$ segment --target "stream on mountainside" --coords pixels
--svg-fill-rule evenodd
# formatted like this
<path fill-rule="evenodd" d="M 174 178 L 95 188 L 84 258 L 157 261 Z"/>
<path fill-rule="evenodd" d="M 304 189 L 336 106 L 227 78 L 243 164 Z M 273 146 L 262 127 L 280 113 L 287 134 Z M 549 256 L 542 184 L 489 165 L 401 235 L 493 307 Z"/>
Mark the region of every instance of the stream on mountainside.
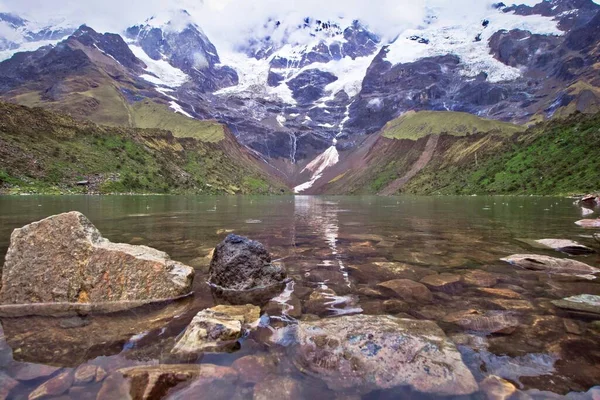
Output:
<path fill-rule="evenodd" d="M 231 231 L 263 243 L 275 258 L 283 262 L 294 281 L 280 297 L 262 310 L 271 317 L 242 341 L 238 352 L 208 354 L 185 362 L 229 365 L 248 354 L 272 359 L 273 374 L 294 378 L 303 389 L 301 397 L 336 398 L 336 394 L 317 377 L 300 372 L 284 338 L 275 344 L 272 335 L 289 324 L 351 314 L 389 314 L 409 318 L 435 321 L 455 344 L 478 383 L 488 375 L 500 376 L 535 398 L 549 398 L 545 390 L 564 395 L 570 392 L 585 392 L 600 382 L 600 327 L 589 314 L 574 313 L 554 307 L 551 301 L 582 294 L 600 295 L 600 283 L 581 277 L 556 275 L 522 269 L 499 260 L 513 254 L 539 254 L 562 258 L 569 256 L 550 249 L 534 248 L 527 240 L 551 238 L 570 239 L 599 250 L 592 236 L 595 231 L 577 226 L 574 222 L 582 218 L 580 207 L 567 198 L 531 197 L 334 197 L 306 196 L 282 197 L 124 196 L 40 196 L 12 197 L 0 196 L 0 253 L 6 254 L 12 229 L 51 215 L 74 210 L 84 213 L 110 241 L 151 246 L 196 269 L 193 297 L 165 305 L 154 305 L 109 315 L 83 315 L 69 318 L 41 317 L 0 318 L 8 347 L 0 345 L 0 374 L 12 376 L 26 363 L 44 364 L 69 370 L 87 363 L 103 367 L 108 372 L 132 365 L 175 362 L 168 356 L 175 340 L 198 311 L 217 304 L 205 282 L 212 249 Z M 377 284 L 399 278 L 417 281 L 439 273 L 439 291 L 432 286 L 433 300 L 406 304 Z M 460 324 L 460 312 L 472 315 L 501 315 L 517 322 L 508 329 L 497 329 L 495 333 Z M 102 384 L 93 382 L 70 388 L 61 398 L 95 398 Z M 435 398 L 400 389 L 366 393 L 362 398 Z M 20 380 L 11 393 L 14 398 L 24 398 L 45 379 Z M 233 398 L 252 398 L 254 384 L 238 383 Z M 600 268 L 599 253 L 572 258 Z"/>

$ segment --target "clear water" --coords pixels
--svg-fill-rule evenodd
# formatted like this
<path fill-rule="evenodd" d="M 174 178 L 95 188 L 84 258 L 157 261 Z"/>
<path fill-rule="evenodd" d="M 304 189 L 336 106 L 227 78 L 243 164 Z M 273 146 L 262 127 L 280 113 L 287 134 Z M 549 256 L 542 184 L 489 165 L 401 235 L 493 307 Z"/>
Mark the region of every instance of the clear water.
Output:
<path fill-rule="evenodd" d="M 465 284 L 450 293 L 434 292 L 433 304 L 412 304 L 409 309 L 393 312 L 405 317 L 435 320 L 460 349 L 464 360 L 479 381 L 489 374 L 501 375 L 532 395 L 538 390 L 558 393 L 583 392 L 600 383 L 600 333 L 593 329 L 593 318 L 569 314 L 554 307 L 549 301 L 583 293 L 600 295 L 600 284 L 593 281 L 560 277 L 520 270 L 498 259 L 515 253 L 533 253 L 567 257 L 551 250 L 534 249 L 519 239 L 562 238 L 599 248 L 590 231 L 573 224 L 581 218 L 581 211 L 571 199 L 532 197 L 232 197 L 166 196 L 32 196 L 28 197 L 0 197 L 0 253 L 5 255 L 12 229 L 51 215 L 74 210 L 84 213 L 110 241 L 146 245 L 168 252 L 172 258 L 196 268 L 193 298 L 164 306 L 150 306 L 119 314 L 82 316 L 74 319 L 47 317 L 5 318 L 1 320 L 14 362 L 2 362 L 4 372 L 10 375 L 24 362 L 51 365 L 70 370 L 88 362 L 102 366 L 109 372 L 125 366 L 152 363 L 174 363 L 168 354 L 176 337 L 199 310 L 216 304 L 206 283 L 210 251 L 231 231 L 260 241 L 285 264 L 295 284 L 268 308 L 273 326 L 280 326 L 296 319 L 328 318 L 352 313 L 385 314 L 391 311 L 382 305 L 385 299 L 368 293 L 379 283 L 391 279 L 380 266 L 383 262 L 405 263 L 414 268 L 412 280 L 434 273 L 466 274 L 476 269 L 495 273 L 501 278 L 495 287 L 519 292 L 522 301 L 516 305 L 494 302 L 500 298 L 482 292 L 475 286 Z M 272 330 L 265 327 L 254 332 L 242 342 L 240 350 L 229 354 L 205 354 L 202 358 L 186 362 L 228 365 L 243 355 L 258 354 L 273 358 L 277 368 L 273 373 L 295 378 L 304 389 L 300 397 L 332 398 L 336 396 L 317 378 L 304 375 L 294 367 L 286 347 L 273 345 L 269 337 Z M 521 324 L 512 334 L 485 334 L 467 331 L 443 319 L 449 313 L 469 309 L 484 310 L 506 310 L 519 316 Z M 95 398 L 101 384 L 91 384 L 64 394 L 62 398 Z M 368 393 L 364 398 L 425 398 L 415 393 L 390 391 Z M 10 394 L 23 399 L 45 379 L 21 382 Z M 327 302 L 308 302 L 311 293 L 326 287 L 336 292 Z M 241 384 L 234 389 L 237 398 L 252 398 L 253 385 Z M 600 267 L 599 255 L 574 257 L 593 266 Z M 289 316 L 289 298 L 295 299 L 302 307 Z"/>

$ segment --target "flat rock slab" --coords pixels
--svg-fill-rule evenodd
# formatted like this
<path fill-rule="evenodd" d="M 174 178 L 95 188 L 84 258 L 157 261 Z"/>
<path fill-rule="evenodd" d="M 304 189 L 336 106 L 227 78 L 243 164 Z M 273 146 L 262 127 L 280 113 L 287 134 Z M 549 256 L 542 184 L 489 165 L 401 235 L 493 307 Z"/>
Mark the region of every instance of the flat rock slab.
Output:
<path fill-rule="evenodd" d="M 198 354 L 202 352 L 223 352 L 231 349 L 246 330 L 250 329 L 251 325 L 260 318 L 260 308 L 252 305 L 238 306 L 229 306 L 222 305 L 200 311 L 193 319 L 177 342 L 172 350 L 173 354 Z"/>
<path fill-rule="evenodd" d="M 480 312 L 476 310 L 465 310 L 448 314 L 443 321 L 455 324 L 467 330 L 489 333 L 503 333 L 508 334 L 512 333 L 519 324 L 518 318 L 512 313 L 505 311 L 492 311 Z"/>
<path fill-rule="evenodd" d="M 570 259 L 563 259 L 551 257 L 543 255 L 527 254 L 519 254 L 504 258 L 501 259 L 501 260 L 513 265 L 530 270 L 566 275 L 578 276 L 588 278 L 593 278 L 595 273 L 596 274 L 600 273 L 600 269 L 599 269 L 578 261 Z"/>
<path fill-rule="evenodd" d="M 554 250 L 572 255 L 589 254 L 595 253 L 595 251 L 588 247 L 574 241 L 562 239 L 543 239 L 534 241 L 543 247 L 549 248 Z"/>
<path fill-rule="evenodd" d="M 383 282 L 376 286 L 390 290 L 403 300 L 409 302 L 421 302 L 425 303 L 433 301 L 433 295 L 427 287 L 421 283 L 406 279 L 396 279 L 391 281 Z"/>
<path fill-rule="evenodd" d="M 87 303 L 129 301 L 152 301 L 179 297 L 190 292 L 194 272 L 192 268 L 170 259 L 166 253 L 148 247 L 112 243 L 102 237 L 100 233 L 84 215 L 78 212 L 70 212 L 50 217 L 13 231 L 2 274 L 2 287 L 0 291 L 0 304 L 58 303 Z"/>
<path fill-rule="evenodd" d="M 420 282 L 420 283 L 424 284 L 430 288 L 431 290 L 447 292 L 448 293 L 453 293 L 459 291 L 461 287 L 461 276 L 452 274 L 443 273 L 441 274 L 425 276 Z"/>
<path fill-rule="evenodd" d="M 120 369 L 117 372 L 123 375 L 129 383 L 130 394 L 132 399 L 147 400 L 163 398 L 168 394 L 169 390 L 182 383 L 193 380 L 199 380 L 210 381 L 223 379 L 232 380 L 236 380 L 238 374 L 234 369 L 210 364 L 170 364 L 166 365 L 140 366 Z"/>
<path fill-rule="evenodd" d="M 374 390 L 408 385 L 418 392 L 448 395 L 466 395 L 477 391 L 478 387 L 470 371 L 464 364 L 459 353 L 454 345 L 434 322 L 430 321 L 403 319 L 390 316 L 354 315 L 335 318 L 330 318 L 309 322 L 301 322 L 295 328 L 297 343 L 294 361 L 301 370 L 319 377 L 335 390 L 351 389 L 364 393 Z"/>
<path fill-rule="evenodd" d="M 582 219 L 584 220 L 577 221 L 576 224 L 582 227 L 587 228 L 600 228 L 600 219 Z"/>
<path fill-rule="evenodd" d="M 596 314 L 600 315 L 600 296 L 585 294 L 581 295 L 573 296 L 565 299 L 552 301 L 552 304 L 559 308 L 569 310 L 582 312 Z"/>

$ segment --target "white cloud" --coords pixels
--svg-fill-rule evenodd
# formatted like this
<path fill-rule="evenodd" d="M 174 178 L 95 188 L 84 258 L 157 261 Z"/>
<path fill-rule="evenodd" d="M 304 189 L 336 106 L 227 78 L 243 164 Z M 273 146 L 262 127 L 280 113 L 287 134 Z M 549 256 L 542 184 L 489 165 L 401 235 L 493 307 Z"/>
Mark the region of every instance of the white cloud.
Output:
<path fill-rule="evenodd" d="M 384 37 L 391 38 L 404 30 L 418 27 L 431 9 L 443 10 L 445 19 L 460 19 L 465 16 L 482 15 L 496 0 L 308 0 L 182 0 L 175 1 L 153 0 L 7 0 L 0 0 L 0 11 L 9 11 L 40 22 L 65 17 L 74 24 L 85 23 L 97 30 L 119 32 L 132 25 L 142 22 L 155 14 L 159 20 L 176 9 L 186 9 L 202 28 L 218 48 L 233 47 L 253 37 L 259 37 L 272 32 L 265 25 L 269 19 L 294 26 L 301 23 L 304 17 L 310 17 L 323 20 L 337 20 L 341 18 L 349 24 L 353 19 L 360 19 L 372 30 Z M 505 3 L 535 4 L 539 0 L 516 0 Z M 304 32 L 292 38 L 298 41 L 306 40 Z"/>

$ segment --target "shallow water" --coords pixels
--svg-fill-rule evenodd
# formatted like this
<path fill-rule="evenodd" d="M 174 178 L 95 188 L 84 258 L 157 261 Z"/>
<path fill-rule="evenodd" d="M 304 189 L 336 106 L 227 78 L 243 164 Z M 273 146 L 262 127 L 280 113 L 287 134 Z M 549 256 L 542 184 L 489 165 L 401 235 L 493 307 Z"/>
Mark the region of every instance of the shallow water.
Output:
<path fill-rule="evenodd" d="M 594 281 L 521 270 L 499 260 L 516 253 L 532 253 L 568 257 L 551 250 L 534 249 L 521 239 L 567 238 L 598 249 L 591 235 L 595 231 L 578 227 L 573 223 L 581 218 L 581 209 L 565 198 L 519 197 L 297 197 L 96 196 L 32 196 L 28 197 L 0 197 L 0 253 L 5 254 L 12 229 L 54 214 L 75 210 L 83 212 L 110 241 L 151 246 L 169 253 L 173 259 L 189 264 L 197 270 L 192 298 L 164 306 L 150 306 L 119 314 L 82 316 L 74 319 L 44 317 L 2 318 L 2 325 L 15 362 L 0 361 L 9 376 L 23 362 L 46 364 L 68 369 L 87 363 L 102 365 L 108 372 L 129 365 L 174 362 L 168 355 L 174 341 L 197 311 L 217 303 L 206 284 L 210 250 L 231 231 L 260 241 L 285 264 L 294 283 L 263 310 L 271 316 L 271 325 L 250 334 L 232 354 L 209 354 L 189 362 L 228 365 L 242 356 L 258 354 L 273 358 L 277 366 L 273 373 L 297 379 L 303 389 L 301 397 L 332 398 L 336 396 L 318 379 L 297 371 L 283 337 L 278 345 L 273 344 L 273 329 L 304 319 L 325 318 L 348 314 L 390 314 L 435 321 L 456 344 L 477 381 L 491 374 L 510 380 L 519 388 L 541 398 L 537 390 L 559 393 L 583 392 L 600 383 L 600 333 L 592 328 L 593 318 L 556 309 L 549 301 L 583 293 L 600 295 L 600 284 Z M 497 279 L 494 288 L 511 290 L 520 296 L 516 300 L 481 291 L 481 287 L 463 282 L 442 291 L 433 291 L 434 299 L 430 304 L 413 303 L 408 307 L 384 301 L 395 298 L 376 284 L 400 277 L 418 281 L 431 274 L 446 273 L 464 276 L 475 270 L 493 272 Z M 469 310 L 507 314 L 519 321 L 518 327 L 509 334 L 492 334 L 464 329 L 448 321 L 447 314 Z M 402 389 L 368 393 L 364 398 L 430 398 Z M 101 384 L 91 384 L 65 394 L 66 398 L 94 397 Z M 43 380 L 21 382 L 13 391 L 12 396 L 25 396 Z M 240 385 L 235 389 L 237 398 L 252 398 L 253 385 Z M 592 266 L 600 267 L 599 255 L 573 257 Z M 322 293 L 319 300 L 308 300 L 315 291 Z"/>

